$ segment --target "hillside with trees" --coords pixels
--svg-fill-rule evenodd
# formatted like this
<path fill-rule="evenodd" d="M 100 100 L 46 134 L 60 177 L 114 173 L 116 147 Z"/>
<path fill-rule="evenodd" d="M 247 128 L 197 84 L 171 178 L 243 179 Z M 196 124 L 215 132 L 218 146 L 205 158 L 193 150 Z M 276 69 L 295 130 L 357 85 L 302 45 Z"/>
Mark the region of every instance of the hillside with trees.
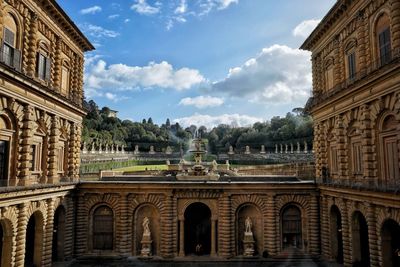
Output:
<path fill-rule="evenodd" d="M 197 132 L 204 138 L 208 140 L 208 149 L 215 154 L 227 151 L 231 145 L 236 149 L 245 147 L 247 145 L 254 148 L 259 148 L 262 144 L 267 148 L 273 148 L 276 143 L 287 142 L 307 141 L 311 143 L 313 136 L 313 123 L 311 118 L 303 113 L 301 108 L 295 109 L 284 117 L 273 117 L 270 121 L 258 122 L 250 127 L 232 127 L 228 125 L 220 125 L 210 130 L 203 126 L 197 127 L 193 125 L 184 129 L 179 123 L 172 124 L 168 118 L 164 124 L 159 126 L 153 122 L 152 118 L 144 119 L 140 122 L 133 122 L 129 120 L 121 120 L 118 118 L 110 116 L 110 110 L 107 106 L 100 109 L 94 101 L 83 102 L 88 113 L 83 122 L 83 127 L 82 140 L 89 144 L 93 142 L 105 144 L 112 144 L 125 145 L 128 150 L 133 150 L 135 145 L 139 145 L 142 150 L 146 150 L 152 145 L 157 149 L 163 149 L 169 146 L 177 150 L 181 147 L 187 150 L 190 139 Z"/>

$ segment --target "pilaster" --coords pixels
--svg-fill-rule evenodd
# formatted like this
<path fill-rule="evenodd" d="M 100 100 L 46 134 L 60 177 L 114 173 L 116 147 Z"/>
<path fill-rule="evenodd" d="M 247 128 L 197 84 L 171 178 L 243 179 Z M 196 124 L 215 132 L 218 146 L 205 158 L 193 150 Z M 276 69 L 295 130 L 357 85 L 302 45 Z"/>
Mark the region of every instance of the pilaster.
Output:
<path fill-rule="evenodd" d="M 377 226 L 375 212 L 375 208 L 372 204 L 368 203 L 367 210 L 367 214 L 366 219 L 368 227 L 368 234 L 370 258 L 370 265 L 373 267 L 378 267 L 379 265 L 379 250 L 377 232 Z"/>
<path fill-rule="evenodd" d="M 338 166 L 338 177 L 336 178 L 342 179 L 346 179 L 347 177 L 347 168 L 346 170 L 347 155 L 345 131 L 343 123 L 342 117 L 343 116 L 339 115 L 335 117 L 335 131 L 337 140 L 337 144 Z"/>
<path fill-rule="evenodd" d="M 321 196 L 320 198 L 321 222 L 321 243 L 322 255 L 327 258 L 330 259 L 332 258 L 331 254 L 330 243 L 330 226 L 329 222 L 330 220 L 328 203 L 328 198 L 325 196 Z"/>
<path fill-rule="evenodd" d="M 310 232 L 309 235 L 309 250 L 311 254 L 312 255 L 316 256 L 320 254 L 319 229 L 320 229 L 319 224 L 320 223 L 319 218 L 319 211 L 318 196 L 313 195 L 311 196 L 310 197 L 310 202 L 309 223 L 309 228 Z"/>
<path fill-rule="evenodd" d="M 161 220 L 161 255 L 165 258 L 169 258 L 173 257 L 173 241 L 172 243 L 173 235 L 173 195 L 168 193 L 165 197 L 164 205 L 164 209 Z"/>
<path fill-rule="evenodd" d="M 15 265 L 17 267 L 23 267 L 24 265 L 25 258 L 26 236 L 26 231 L 28 223 L 27 208 L 27 203 L 23 203 L 19 205 L 18 210 L 18 218 L 17 229 L 16 244 Z"/>
<path fill-rule="evenodd" d="M 373 132 L 371 124 L 371 120 L 370 107 L 367 105 L 362 105 L 360 108 L 361 118 L 360 116 L 361 123 L 361 127 L 360 125 L 361 131 L 362 142 L 363 164 L 363 172 L 364 176 L 368 181 L 372 181 L 376 178 L 375 175 L 374 150 L 375 150 L 372 136 Z"/>
<path fill-rule="evenodd" d="M 47 220 L 45 225 L 44 234 L 44 239 L 42 260 L 42 264 L 44 267 L 47 266 L 51 266 L 52 264 L 52 244 L 53 238 L 54 216 L 54 198 L 53 200 L 52 198 L 47 200 Z"/>
<path fill-rule="evenodd" d="M 219 204 L 219 213 L 218 238 L 219 256 L 226 258 L 229 258 L 233 256 L 232 240 L 231 232 L 231 228 L 233 224 L 231 216 L 231 199 L 230 195 L 226 194 L 221 197 Z"/>
<path fill-rule="evenodd" d="M 31 183 L 30 178 L 30 171 L 32 162 L 32 148 L 31 148 L 33 132 L 33 125 L 34 121 L 33 120 L 34 110 L 32 106 L 26 105 L 24 108 L 24 112 L 21 133 L 19 140 L 19 148 L 18 171 L 18 185 L 23 186 L 29 185 Z"/>
<path fill-rule="evenodd" d="M 343 202 L 342 225 L 342 232 L 343 244 L 343 248 L 344 266 L 347 267 L 351 267 L 352 265 L 352 246 L 350 232 L 350 224 L 348 208 L 351 203 L 343 198 Z"/>
<path fill-rule="evenodd" d="M 279 244 L 276 241 L 276 235 L 280 235 L 277 233 L 279 233 L 276 227 L 276 221 L 279 215 L 278 215 L 276 210 L 275 195 L 268 195 L 266 200 L 267 206 L 266 221 L 263 223 L 265 223 L 267 227 L 265 230 L 265 247 L 269 254 L 269 255 L 273 256 L 277 255 L 278 248 Z"/>
<path fill-rule="evenodd" d="M 61 51 L 62 53 L 61 46 L 63 41 L 62 40 L 60 37 L 56 37 L 55 46 L 54 56 L 53 69 L 51 77 L 51 82 L 53 86 L 54 89 L 58 92 L 60 91 L 61 81 Z"/>
<path fill-rule="evenodd" d="M 65 201 L 66 212 L 65 217 L 65 241 L 64 250 L 65 260 L 70 260 L 73 258 L 74 248 L 74 242 L 75 222 L 78 220 L 75 220 L 75 212 L 76 208 L 75 206 L 75 202 L 72 196 L 68 195 L 69 196 L 66 196 L 64 201 Z"/>
<path fill-rule="evenodd" d="M 89 234 L 88 231 L 89 227 L 88 223 L 88 216 L 90 216 L 86 213 L 88 212 L 85 207 L 85 200 L 83 196 L 79 196 L 78 198 L 78 202 L 76 211 L 75 232 L 75 256 L 79 257 L 80 256 L 84 255 L 86 253 L 88 248 L 87 244 L 88 240 L 87 239 Z"/>
<path fill-rule="evenodd" d="M 366 48 L 365 44 L 366 32 L 367 23 L 366 18 L 364 11 L 360 11 L 358 16 L 357 25 L 357 30 L 358 50 L 358 54 L 359 66 L 360 72 L 364 73 L 366 70 L 367 65 L 366 64 Z"/>
<path fill-rule="evenodd" d="M 67 173 L 68 179 L 69 181 L 73 181 L 75 168 L 76 144 L 76 140 L 75 140 L 77 135 L 76 132 L 77 128 L 75 123 L 71 123 L 70 128 L 70 132 L 68 145 L 69 147 L 65 149 L 68 149 L 68 155 L 67 159 L 68 163 L 67 168 L 68 168 Z"/>
<path fill-rule="evenodd" d="M 129 223 L 129 216 L 133 216 L 132 215 L 129 211 L 128 195 L 125 193 L 120 195 L 119 206 L 119 220 L 118 218 L 116 219 L 117 223 L 116 231 L 117 251 L 123 255 L 127 256 L 131 254 L 130 244 L 132 239 L 129 233 L 130 233 L 129 227 L 131 226 Z"/>
<path fill-rule="evenodd" d="M 390 1 L 391 19 L 391 30 L 393 43 L 392 45 L 395 50 L 397 49 L 400 50 L 400 0 L 392 0 Z"/>
<path fill-rule="evenodd" d="M 26 73 L 29 77 L 34 77 L 36 68 L 36 60 L 37 44 L 38 22 L 38 17 L 36 13 L 31 13 L 30 17 L 26 19 L 25 27 L 24 42 L 24 48 L 26 48 L 25 52 L 27 56 L 23 58 L 23 67 L 25 67 Z"/>
<path fill-rule="evenodd" d="M 59 129 L 59 119 L 58 117 L 53 115 L 51 119 L 51 125 L 49 141 L 49 154 L 48 175 L 48 183 L 52 184 L 57 183 L 58 183 L 59 179 L 58 172 L 58 153 Z"/>

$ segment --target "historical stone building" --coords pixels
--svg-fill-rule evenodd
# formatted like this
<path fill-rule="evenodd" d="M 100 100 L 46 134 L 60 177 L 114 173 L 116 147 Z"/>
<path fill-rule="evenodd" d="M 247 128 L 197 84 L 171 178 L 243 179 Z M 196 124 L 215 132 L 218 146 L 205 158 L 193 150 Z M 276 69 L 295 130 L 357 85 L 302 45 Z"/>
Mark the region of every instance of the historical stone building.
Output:
<path fill-rule="evenodd" d="M 50 266 L 53 261 L 64 261 L 83 256 L 101 256 L 105 255 L 179 257 L 196 254 L 203 254 L 221 258 L 248 256 L 277 256 L 288 248 L 334 260 L 347 266 L 398 266 L 400 250 L 400 198 L 397 191 L 399 187 L 400 112 L 400 0 L 339 0 L 301 48 L 312 51 L 314 91 L 307 107 L 315 119 L 316 182 L 281 176 L 236 176 L 225 173 L 186 178 L 186 170 L 181 170 L 181 181 L 174 176 L 121 176 L 111 173 L 101 181 L 79 182 L 80 136 L 82 119 L 83 53 L 94 48 L 53 0 L 0 0 L 0 34 L 1 38 L 0 73 L 0 266 Z M 203 165 L 196 164 L 192 172 L 206 172 Z"/>
<path fill-rule="evenodd" d="M 80 142 L 82 117 L 85 113 L 82 108 L 83 90 L 83 52 L 94 48 L 55 1 L 23 0 L 0 0 L 0 7 L 0 144 L 0 258 L 1 266 L 49 266 L 53 259 L 71 258 L 73 254 L 74 203 L 71 195 L 79 178 Z"/>
<path fill-rule="evenodd" d="M 301 48 L 312 51 L 313 96 L 308 103 L 308 109 L 313 116 L 315 123 L 314 130 L 315 136 L 314 143 L 317 170 L 316 175 L 319 179 L 321 231 L 321 245 L 322 255 L 350 267 L 355 262 L 362 266 L 400 266 L 400 198 L 398 193 L 400 182 L 400 34 L 400 0 L 357 0 L 343 1 L 339 0 L 305 42 Z"/>

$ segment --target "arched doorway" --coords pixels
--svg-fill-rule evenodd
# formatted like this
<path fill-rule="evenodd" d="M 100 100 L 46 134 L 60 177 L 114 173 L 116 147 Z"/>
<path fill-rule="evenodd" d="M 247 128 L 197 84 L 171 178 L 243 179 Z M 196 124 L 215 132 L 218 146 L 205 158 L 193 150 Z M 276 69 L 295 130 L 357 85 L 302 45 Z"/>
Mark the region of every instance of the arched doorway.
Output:
<path fill-rule="evenodd" d="M 284 249 L 292 247 L 293 248 L 302 248 L 302 224 L 301 211 L 297 206 L 293 205 L 288 205 L 290 206 L 285 207 L 283 211 L 281 216 L 282 228 L 282 245 Z"/>
<path fill-rule="evenodd" d="M 32 214 L 28 222 L 26 233 L 25 259 L 25 267 L 41 266 L 43 239 L 43 218 L 40 212 L 38 211 Z"/>
<path fill-rule="evenodd" d="M 352 221 L 352 232 L 353 254 L 353 266 L 367 267 L 370 266 L 369 240 L 368 237 L 368 226 L 365 218 L 361 212 L 358 211 L 353 214 Z"/>
<path fill-rule="evenodd" d="M 255 205 L 251 204 L 244 204 L 237 209 L 236 218 L 236 228 L 237 250 L 237 255 L 243 255 L 244 249 L 243 243 L 245 230 L 245 224 L 246 218 L 250 218 L 252 223 L 252 227 L 251 228 L 253 235 L 255 243 L 255 255 L 263 253 L 263 228 L 262 215 L 259 209 Z"/>
<path fill-rule="evenodd" d="M 331 243 L 331 253 L 336 262 L 342 264 L 343 262 L 343 248 L 342 229 L 341 214 L 337 206 L 332 206 L 331 210 L 330 215 Z"/>
<path fill-rule="evenodd" d="M 93 234 L 93 250 L 113 250 L 114 228 L 113 216 L 113 212 L 111 208 L 107 206 L 103 205 L 104 206 L 97 207 L 93 213 L 93 222 L 92 226 Z"/>
<path fill-rule="evenodd" d="M 400 249 L 400 224 L 395 221 L 390 219 L 386 221 L 383 225 L 381 230 L 382 246 L 382 259 L 383 267 L 391 267 L 400 266 L 400 255 L 399 257 Z"/>
<path fill-rule="evenodd" d="M 0 266 L 7 266 L 9 265 L 11 261 L 12 251 L 12 240 L 13 236 L 12 229 L 12 225 L 10 221 L 6 220 L 1 220 L 0 223 Z"/>
<path fill-rule="evenodd" d="M 202 203 L 193 203 L 186 208 L 184 216 L 185 218 L 185 247 L 185 255 L 195 254 L 200 255 L 209 255 L 211 251 L 211 211 L 208 206 Z"/>
<path fill-rule="evenodd" d="M 57 262 L 64 261 L 64 252 L 65 230 L 65 211 L 64 207 L 60 206 L 56 209 L 56 211 L 54 217 L 53 232 L 52 253 L 52 260 L 53 262 Z"/>

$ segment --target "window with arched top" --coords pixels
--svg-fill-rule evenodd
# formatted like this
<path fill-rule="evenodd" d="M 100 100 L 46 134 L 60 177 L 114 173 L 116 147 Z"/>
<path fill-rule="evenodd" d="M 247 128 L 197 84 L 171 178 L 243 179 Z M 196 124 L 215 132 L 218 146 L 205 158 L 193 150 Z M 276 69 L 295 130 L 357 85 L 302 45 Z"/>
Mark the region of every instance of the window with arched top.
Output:
<path fill-rule="evenodd" d="M 18 44 L 19 29 L 18 24 L 15 18 L 11 13 L 7 13 L 4 18 L 3 34 L 2 38 L 1 49 L 1 61 L 9 66 L 14 68 L 19 71 L 21 63 L 21 53 L 19 49 Z"/>
<path fill-rule="evenodd" d="M 113 213 L 112 209 L 104 205 L 97 208 L 96 209 L 93 214 L 93 229 L 92 227 L 93 235 L 93 249 L 98 250 L 113 250 L 113 234 L 114 230 L 113 217 Z"/>
<path fill-rule="evenodd" d="M 9 184 L 10 180 L 15 178 L 15 172 L 14 168 L 15 162 L 13 156 L 15 149 L 15 132 L 11 118 L 11 117 L 7 116 L 7 112 L 4 112 L 4 114 L 0 114 L 0 186 L 6 186 Z"/>
<path fill-rule="evenodd" d="M 39 42 L 39 49 L 37 53 L 37 60 L 36 67 L 37 77 L 41 80 L 45 81 L 49 81 L 50 79 L 50 74 L 51 64 L 50 53 L 49 48 L 47 44 L 43 42 Z"/>
<path fill-rule="evenodd" d="M 376 23 L 375 28 L 376 37 L 377 43 L 376 42 L 377 48 L 377 54 L 379 61 L 379 65 L 384 65 L 390 62 L 392 57 L 391 48 L 391 35 L 390 22 L 390 18 L 386 13 L 382 13 L 379 17 Z"/>
<path fill-rule="evenodd" d="M 397 126 L 399 122 L 396 120 L 395 116 L 391 114 L 384 117 L 380 126 L 379 140 L 380 144 L 379 146 L 380 150 L 380 155 L 379 159 L 381 168 L 381 173 L 383 181 L 387 182 L 389 181 L 391 182 L 397 179 L 400 179 L 399 153 L 399 144 Z"/>
<path fill-rule="evenodd" d="M 356 42 L 355 40 L 351 40 L 346 46 L 345 53 L 346 66 L 347 74 L 347 79 L 353 80 L 355 78 L 357 70 L 356 59 Z"/>

